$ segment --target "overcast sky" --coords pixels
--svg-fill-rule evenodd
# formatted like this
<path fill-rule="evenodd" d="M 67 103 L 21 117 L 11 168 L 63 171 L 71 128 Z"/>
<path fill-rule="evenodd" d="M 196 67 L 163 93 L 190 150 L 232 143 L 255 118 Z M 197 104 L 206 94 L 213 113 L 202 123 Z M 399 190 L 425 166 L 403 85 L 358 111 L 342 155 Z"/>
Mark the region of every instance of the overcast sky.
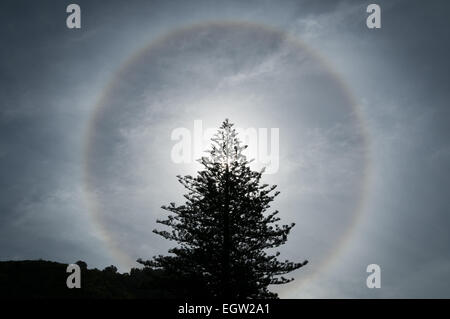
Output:
<path fill-rule="evenodd" d="M 151 232 L 165 214 L 160 205 L 183 201 L 183 188 L 177 184 L 176 174 L 195 174 L 198 164 L 177 164 L 171 159 L 173 129 L 184 128 L 193 133 L 195 119 L 202 121 L 204 129 L 217 127 L 227 117 L 240 128 L 279 128 L 279 166 L 275 173 L 263 176 L 268 183 L 276 183 L 282 193 L 273 204 L 285 223 L 296 222 L 286 246 L 281 249 L 282 257 L 299 261 L 309 259 L 308 266 L 294 272 L 295 282 L 274 289 L 284 298 L 363 298 L 450 297 L 450 200 L 448 193 L 450 186 L 449 66 L 450 8 L 446 1 L 376 1 L 381 7 L 382 29 L 371 30 L 366 27 L 366 7 L 372 1 L 76 1 L 81 6 L 82 24 L 80 31 L 66 28 L 66 6 L 74 1 L 2 1 L 0 8 L 0 98 L 0 260 L 43 259 L 69 263 L 84 259 L 90 267 L 102 268 L 114 263 L 123 272 L 136 265 L 134 260 L 164 253 L 173 245 Z M 366 266 L 373 263 L 381 265 L 381 289 L 366 288 Z"/>

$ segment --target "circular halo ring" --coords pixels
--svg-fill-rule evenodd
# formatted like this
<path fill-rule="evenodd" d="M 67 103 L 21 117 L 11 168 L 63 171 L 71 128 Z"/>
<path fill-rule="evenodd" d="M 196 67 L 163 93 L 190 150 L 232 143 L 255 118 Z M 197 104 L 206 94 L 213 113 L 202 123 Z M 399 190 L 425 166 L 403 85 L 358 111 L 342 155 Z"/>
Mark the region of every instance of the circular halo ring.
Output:
<path fill-rule="evenodd" d="M 214 26 L 229 27 L 256 28 L 265 31 L 278 34 L 290 43 L 303 50 L 318 63 L 326 69 L 350 102 L 352 110 L 355 114 L 362 134 L 364 158 L 361 195 L 351 217 L 351 221 L 344 234 L 340 237 L 331 254 L 310 273 L 308 277 L 302 277 L 299 282 L 303 283 L 308 280 L 328 266 L 336 257 L 348 241 L 362 215 L 369 188 L 371 176 L 370 153 L 370 137 L 361 107 L 345 82 L 330 64 L 317 52 L 308 47 L 296 37 L 283 30 L 263 24 L 229 20 L 198 23 L 170 31 L 158 37 L 135 52 L 118 68 L 99 95 L 97 102 L 89 118 L 85 137 L 83 162 L 84 166 L 83 182 L 91 220 L 99 232 L 113 258 L 121 265 L 131 266 L 136 262 L 114 243 L 114 237 L 103 224 L 95 189 L 89 181 L 89 159 L 91 151 L 94 146 L 91 138 L 106 106 L 109 95 L 114 91 L 115 86 L 123 74 L 138 61 L 143 54 L 173 38 L 188 33 L 195 32 L 201 29 Z M 288 291 L 300 285 L 289 285 Z"/>

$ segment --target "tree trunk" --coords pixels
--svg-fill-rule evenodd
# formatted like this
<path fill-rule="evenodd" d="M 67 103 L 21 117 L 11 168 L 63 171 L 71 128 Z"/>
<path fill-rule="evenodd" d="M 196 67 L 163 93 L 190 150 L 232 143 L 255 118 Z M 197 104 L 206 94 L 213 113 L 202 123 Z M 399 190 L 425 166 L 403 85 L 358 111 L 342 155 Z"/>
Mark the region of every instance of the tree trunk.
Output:
<path fill-rule="evenodd" d="M 229 208 L 230 204 L 229 183 L 229 176 L 228 163 L 226 167 L 225 192 L 225 200 L 223 214 L 223 253 L 222 268 L 223 276 L 222 281 L 223 289 L 222 293 L 224 298 L 229 299 L 232 297 L 231 289 L 230 262 L 230 251 L 231 247 L 230 232 L 230 215 Z"/>

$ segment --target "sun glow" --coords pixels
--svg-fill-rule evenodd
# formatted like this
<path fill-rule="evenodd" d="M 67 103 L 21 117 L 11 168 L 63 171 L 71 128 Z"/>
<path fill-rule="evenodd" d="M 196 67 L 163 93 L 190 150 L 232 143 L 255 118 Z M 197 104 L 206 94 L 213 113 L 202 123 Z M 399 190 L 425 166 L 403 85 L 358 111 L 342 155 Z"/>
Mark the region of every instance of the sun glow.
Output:
<path fill-rule="evenodd" d="M 250 129 L 250 139 L 241 141 L 250 147 L 257 144 L 259 155 L 259 139 L 266 142 L 267 151 L 271 151 L 272 129 L 279 129 L 279 171 L 265 175 L 266 182 L 279 185 L 281 193 L 278 206 L 284 217 L 298 224 L 291 238 L 297 243 L 288 253 L 294 257 L 309 256 L 322 266 L 334 256 L 354 227 L 360 213 L 367 182 L 367 154 L 365 126 L 360 117 L 358 108 L 346 87 L 331 68 L 296 40 L 287 40 L 285 34 L 263 26 L 234 23 L 215 23 L 188 28 L 163 37 L 132 57 L 121 69 L 105 90 L 93 115 L 86 141 L 86 192 L 99 194 L 91 197 L 91 210 L 95 221 L 108 235 L 108 242 L 120 261 L 124 254 L 138 256 L 155 251 L 154 238 L 148 230 L 160 215 L 160 206 L 177 198 L 183 199 L 175 175 L 195 175 L 202 166 L 196 161 L 210 148 L 210 139 L 226 117 L 239 128 Z M 183 150 L 189 149 L 188 161 L 178 163 L 171 158 L 173 154 L 183 159 Z M 180 143 L 184 132 L 188 137 L 188 149 L 180 146 L 174 151 L 174 144 Z M 205 43 L 202 36 L 216 31 L 221 37 L 208 36 Z M 150 243 L 141 247 L 129 246 L 136 241 Z M 262 41 L 253 43 L 248 40 L 256 35 Z M 201 129 L 195 131 L 196 121 L 201 120 Z M 325 230 L 318 239 L 317 229 Z M 302 245 L 305 239 L 315 245 Z M 193 146 L 194 140 L 201 142 L 198 147 Z M 187 62 L 186 56 L 193 58 Z"/>

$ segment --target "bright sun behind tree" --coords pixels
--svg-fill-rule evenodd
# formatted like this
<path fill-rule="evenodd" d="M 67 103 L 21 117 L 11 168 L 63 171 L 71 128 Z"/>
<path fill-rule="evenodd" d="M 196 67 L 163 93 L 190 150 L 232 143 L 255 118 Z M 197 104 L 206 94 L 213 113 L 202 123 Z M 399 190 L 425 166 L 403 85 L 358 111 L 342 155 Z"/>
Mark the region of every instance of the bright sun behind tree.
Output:
<path fill-rule="evenodd" d="M 275 223 L 281 219 L 277 217 L 278 211 L 268 213 L 269 204 L 280 193 L 275 191 L 276 185 L 271 186 L 260 183 L 263 171 L 252 171 L 249 166 L 249 162 L 242 152 L 246 147 L 242 145 L 232 124 L 226 119 L 213 138 L 209 157 L 202 157 L 200 161 L 204 168 L 196 177 L 188 176 L 178 176 L 179 181 L 189 192 L 184 196 L 187 200 L 184 205 L 176 206 L 174 202 L 162 208 L 172 213 L 164 220 L 157 220 L 160 224 L 170 227 L 172 231 L 162 230 L 153 231 L 167 239 L 175 241 L 180 245 L 168 251 L 173 255 L 155 257 L 149 261 L 137 260 L 149 268 L 163 270 L 176 288 L 176 293 L 179 297 L 266 298 L 273 298 L 278 296 L 267 289 L 270 284 L 284 284 L 293 280 L 282 276 L 301 267 L 308 262 L 298 263 L 278 260 L 279 252 L 270 255 L 267 250 L 275 248 L 285 243 L 288 235 L 294 224 L 280 226 Z"/>

